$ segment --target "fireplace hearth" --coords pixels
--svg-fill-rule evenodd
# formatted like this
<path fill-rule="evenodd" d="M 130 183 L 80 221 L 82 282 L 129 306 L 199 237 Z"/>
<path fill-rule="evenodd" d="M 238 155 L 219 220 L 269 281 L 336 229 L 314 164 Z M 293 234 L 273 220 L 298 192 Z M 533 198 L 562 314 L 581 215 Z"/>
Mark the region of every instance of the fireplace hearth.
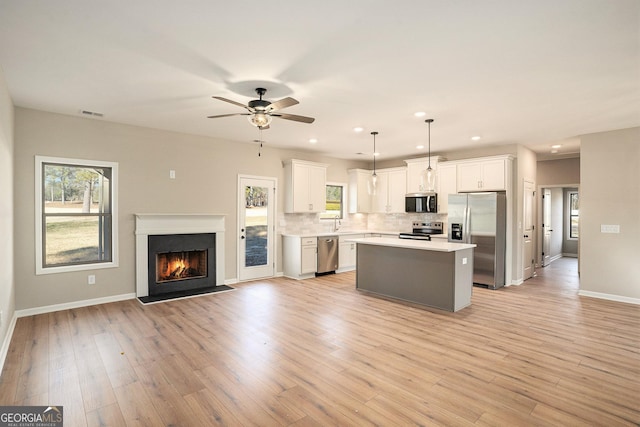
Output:
<path fill-rule="evenodd" d="M 162 300 L 173 295 L 181 297 L 201 294 L 205 292 L 230 289 L 224 285 L 224 215 L 198 214 L 136 214 L 136 294 L 140 300 L 146 299 Z"/>

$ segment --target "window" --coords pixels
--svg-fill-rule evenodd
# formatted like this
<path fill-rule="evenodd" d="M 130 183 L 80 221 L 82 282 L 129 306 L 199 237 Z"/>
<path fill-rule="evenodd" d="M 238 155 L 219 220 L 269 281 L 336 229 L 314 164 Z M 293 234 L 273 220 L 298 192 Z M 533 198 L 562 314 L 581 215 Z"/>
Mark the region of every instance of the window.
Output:
<path fill-rule="evenodd" d="M 117 217 L 116 213 L 117 163 L 96 161 L 55 158 L 36 156 L 36 274 L 42 274 L 117 266 Z"/>
<path fill-rule="evenodd" d="M 577 239 L 579 236 L 579 197 L 578 192 L 569 192 L 569 198 L 570 220 L 570 229 L 569 238 Z"/>
<path fill-rule="evenodd" d="M 343 200 L 344 186 L 336 184 L 327 184 L 326 187 L 326 208 L 325 212 L 320 214 L 320 219 L 333 219 L 337 216 L 339 219 L 343 219 L 343 207 L 344 205 Z"/>

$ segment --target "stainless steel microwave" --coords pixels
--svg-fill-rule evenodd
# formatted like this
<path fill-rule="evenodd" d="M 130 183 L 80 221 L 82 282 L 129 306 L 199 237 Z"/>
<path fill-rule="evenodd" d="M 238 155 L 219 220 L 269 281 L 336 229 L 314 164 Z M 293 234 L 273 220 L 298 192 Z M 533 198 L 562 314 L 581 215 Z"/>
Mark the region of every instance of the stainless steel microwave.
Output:
<path fill-rule="evenodd" d="M 437 213 L 437 193 L 411 193 L 405 195 L 405 212 L 432 213 Z"/>

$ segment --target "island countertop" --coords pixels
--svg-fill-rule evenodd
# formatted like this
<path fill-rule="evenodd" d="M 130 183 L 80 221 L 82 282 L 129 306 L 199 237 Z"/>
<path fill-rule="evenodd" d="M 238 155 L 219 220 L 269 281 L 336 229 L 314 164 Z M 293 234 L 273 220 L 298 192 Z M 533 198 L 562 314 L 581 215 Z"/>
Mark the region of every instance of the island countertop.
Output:
<path fill-rule="evenodd" d="M 366 238 L 348 239 L 347 242 L 354 242 L 360 244 L 403 248 L 443 252 L 454 252 L 473 248 L 477 246 L 473 244 L 454 243 L 446 241 L 434 241 L 414 240 L 410 239 L 369 237 L 371 238 Z"/>

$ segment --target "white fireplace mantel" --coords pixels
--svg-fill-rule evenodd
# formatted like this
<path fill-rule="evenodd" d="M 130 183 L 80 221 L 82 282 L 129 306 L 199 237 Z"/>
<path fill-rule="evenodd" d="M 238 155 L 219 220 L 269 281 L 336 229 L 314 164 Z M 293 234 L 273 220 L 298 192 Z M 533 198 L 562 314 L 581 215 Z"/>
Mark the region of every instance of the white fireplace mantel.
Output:
<path fill-rule="evenodd" d="M 180 214 L 152 213 L 135 214 L 136 222 L 135 232 L 136 236 L 136 293 L 137 297 L 148 296 L 148 235 L 155 235 L 211 233 L 216 233 L 216 286 L 223 285 L 225 277 L 224 271 L 225 261 L 224 235 L 225 229 L 225 214 Z"/>

